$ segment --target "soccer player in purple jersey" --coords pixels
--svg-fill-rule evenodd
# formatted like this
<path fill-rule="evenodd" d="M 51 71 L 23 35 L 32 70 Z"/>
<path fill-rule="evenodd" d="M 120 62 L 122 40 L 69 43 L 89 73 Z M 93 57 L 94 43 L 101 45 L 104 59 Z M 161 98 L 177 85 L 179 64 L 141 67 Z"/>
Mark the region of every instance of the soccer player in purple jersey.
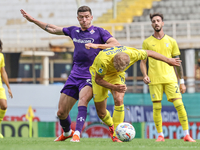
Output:
<path fill-rule="evenodd" d="M 63 134 L 53 141 L 63 141 L 73 136 L 71 140 L 73 142 L 80 142 L 80 134 L 82 130 L 87 114 L 87 107 L 88 103 L 92 98 L 93 95 L 91 81 L 91 76 L 88 68 L 92 65 L 94 59 L 101 50 L 104 49 L 120 45 L 116 39 L 112 37 L 112 35 L 107 31 L 99 27 L 93 26 L 91 22 L 93 18 L 91 10 L 88 6 L 81 6 L 77 12 L 77 18 L 81 27 L 72 26 L 67 28 L 60 27 L 50 24 L 44 23 L 35 19 L 23 10 L 20 10 L 23 16 L 29 21 L 34 23 L 46 31 L 52 34 L 63 35 L 69 36 L 73 41 L 75 47 L 74 51 L 73 62 L 73 67 L 70 75 L 63 88 L 61 92 L 57 114 L 60 120 L 60 124 L 64 130 Z M 78 114 L 76 122 L 76 126 L 75 133 L 71 128 L 71 120 L 69 114 L 70 110 L 79 98 L 78 107 Z"/>

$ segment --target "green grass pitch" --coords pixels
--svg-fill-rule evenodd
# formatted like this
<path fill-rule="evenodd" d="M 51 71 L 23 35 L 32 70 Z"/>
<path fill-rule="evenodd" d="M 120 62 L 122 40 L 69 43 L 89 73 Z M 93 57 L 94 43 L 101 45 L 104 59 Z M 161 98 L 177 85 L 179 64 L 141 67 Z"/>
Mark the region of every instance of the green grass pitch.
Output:
<path fill-rule="evenodd" d="M 199 140 L 195 143 L 184 142 L 183 140 L 165 140 L 165 142 L 155 142 L 155 139 L 133 139 L 131 142 L 117 143 L 112 142 L 111 139 L 103 138 L 81 138 L 81 142 L 77 143 L 70 142 L 69 138 L 65 141 L 60 142 L 56 142 L 52 141 L 56 138 L 14 138 L 9 137 L 11 138 L 6 138 L 0 139 L 0 150 L 181 150 L 200 150 L 200 140 Z"/>

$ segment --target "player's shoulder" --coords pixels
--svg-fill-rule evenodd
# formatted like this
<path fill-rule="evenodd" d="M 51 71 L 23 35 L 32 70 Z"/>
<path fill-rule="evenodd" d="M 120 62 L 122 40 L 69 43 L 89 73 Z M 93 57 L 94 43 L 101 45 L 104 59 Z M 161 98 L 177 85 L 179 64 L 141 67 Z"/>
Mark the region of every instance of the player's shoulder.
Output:
<path fill-rule="evenodd" d="M 0 57 L 4 57 L 3 53 L 1 51 L 0 53 Z"/>
<path fill-rule="evenodd" d="M 96 61 L 97 62 L 99 63 L 97 64 L 104 64 L 106 59 L 107 59 L 107 57 L 106 53 L 105 53 L 102 51 L 100 51 L 98 55 L 97 55 L 95 59 Z"/>
<path fill-rule="evenodd" d="M 142 42 L 146 43 L 151 41 L 155 39 L 154 38 L 152 35 L 148 37 Z"/>
<path fill-rule="evenodd" d="M 0 61 L 4 59 L 4 56 L 2 52 L 0 52 Z"/>
<path fill-rule="evenodd" d="M 155 37 L 151 35 L 152 36 L 150 36 L 143 41 L 143 49 L 145 45 L 145 49 L 148 49 L 148 46 L 151 45 L 153 44 L 151 43 L 156 43 L 157 41 Z"/>
<path fill-rule="evenodd" d="M 102 32 L 107 31 L 107 30 L 101 27 L 95 26 L 93 26 L 93 28 L 96 32 L 96 30 L 100 32 Z"/>
<path fill-rule="evenodd" d="M 97 26 L 93 26 L 93 28 L 98 30 L 99 28 L 100 30 L 104 29 L 104 28 Z"/>
<path fill-rule="evenodd" d="M 64 28 L 72 31 L 73 30 L 79 30 L 81 28 L 77 26 L 70 26 L 68 27 L 64 27 Z"/>
<path fill-rule="evenodd" d="M 170 36 L 165 34 L 164 39 L 168 40 L 173 42 L 176 41 L 175 39 Z"/>

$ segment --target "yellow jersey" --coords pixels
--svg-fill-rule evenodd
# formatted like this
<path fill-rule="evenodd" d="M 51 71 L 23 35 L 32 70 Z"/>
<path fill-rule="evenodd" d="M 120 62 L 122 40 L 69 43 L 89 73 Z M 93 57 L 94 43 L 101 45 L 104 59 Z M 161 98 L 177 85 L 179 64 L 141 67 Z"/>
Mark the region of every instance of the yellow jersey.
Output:
<path fill-rule="evenodd" d="M 1 68 L 0 69 L 5 66 L 4 57 L 4 56 L 1 52 L 0 54 L 0 66 Z M 1 74 L 1 70 L 0 72 L 0 87 L 2 87 L 2 83 Z"/>
<path fill-rule="evenodd" d="M 139 60 L 143 60 L 147 58 L 147 52 L 144 50 L 139 50 L 131 47 L 121 46 L 118 46 L 114 47 L 105 49 L 100 52 L 99 53 L 96 57 L 94 61 L 92 66 L 90 67 L 90 71 L 91 75 L 95 75 L 94 72 L 102 76 L 105 75 L 120 74 L 124 72 L 132 65 Z M 113 64 L 113 60 L 114 56 L 119 52 L 123 52 L 129 55 L 130 59 L 130 62 L 128 66 L 121 72 L 117 72 Z"/>
<path fill-rule="evenodd" d="M 149 66 L 148 71 L 148 75 L 150 79 L 151 82 L 150 85 L 152 84 L 156 84 L 173 83 L 177 82 L 177 78 L 175 72 L 174 67 L 167 64 L 167 63 L 157 60 L 154 59 L 150 57 L 148 59 L 148 64 Z M 165 36 L 161 39 L 160 40 L 156 38 L 153 36 L 151 36 L 144 40 L 142 47 L 143 49 L 148 50 L 152 50 L 165 56 L 169 58 L 171 58 L 175 56 L 180 55 L 180 52 L 177 44 L 175 40 L 169 36 L 167 35 L 163 35 Z"/>

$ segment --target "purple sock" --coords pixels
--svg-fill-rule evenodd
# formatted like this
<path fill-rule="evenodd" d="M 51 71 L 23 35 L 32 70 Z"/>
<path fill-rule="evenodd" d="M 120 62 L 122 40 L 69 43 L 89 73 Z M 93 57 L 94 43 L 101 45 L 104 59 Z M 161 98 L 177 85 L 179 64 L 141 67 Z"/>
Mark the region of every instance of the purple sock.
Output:
<path fill-rule="evenodd" d="M 78 115 L 76 121 L 76 127 L 75 132 L 77 130 L 81 133 L 83 126 L 86 120 L 87 114 L 87 107 L 85 106 L 79 106 L 78 109 Z"/>
<path fill-rule="evenodd" d="M 59 119 L 60 121 L 60 125 L 61 125 L 63 130 L 65 131 L 63 132 L 69 132 L 71 128 L 70 124 L 71 126 L 71 119 L 69 115 L 68 116 L 67 118 L 63 120 Z"/>

